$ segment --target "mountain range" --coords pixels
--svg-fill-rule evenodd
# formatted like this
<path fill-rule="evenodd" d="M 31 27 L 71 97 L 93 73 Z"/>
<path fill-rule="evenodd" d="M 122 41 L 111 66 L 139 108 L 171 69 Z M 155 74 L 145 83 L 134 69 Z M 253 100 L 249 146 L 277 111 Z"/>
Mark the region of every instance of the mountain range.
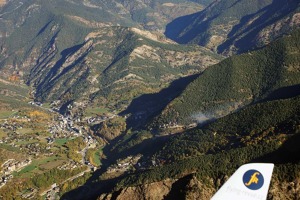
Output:
<path fill-rule="evenodd" d="M 262 49 L 258 51 L 231 57 L 208 69 L 188 86 L 181 95 L 169 104 L 155 122 L 159 123 L 161 119 L 180 119 L 190 115 L 192 111 L 200 110 L 196 102 L 201 99 L 205 106 L 213 105 L 224 110 L 224 103 L 236 102 L 236 98 L 246 98 L 250 102 L 247 106 L 242 106 L 238 109 L 233 109 L 223 117 L 216 116 L 212 119 L 207 115 L 197 114 L 198 126 L 190 129 L 178 131 L 181 126 L 170 124 L 170 126 L 159 126 L 173 131 L 159 130 L 160 135 L 152 135 L 146 132 L 137 132 L 123 136 L 110 150 L 108 154 L 117 159 L 128 156 L 128 152 L 133 156 L 143 154 L 143 159 L 139 162 L 146 163 L 150 160 L 159 164 L 149 170 L 132 172 L 118 180 L 111 193 L 100 195 L 98 199 L 124 199 L 130 196 L 136 198 L 154 198 L 209 199 L 220 185 L 227 179 L 227 174 L 243 163 L 254 162 L 274 162 L 276 167 L 269 195 L 269 199 L 292 198 L 298 198 L 299 164 L 299 90 L 299 71 L 298 67 L 299 59 L 299 42 L 300 32 L 297 30 Z M 211 96 L 217 98 L 205 102 L 205 94 L 201 89 L 205 85 Z M 239 78 L 243 79 L 252 93 L 247 94 L 246 88 L 238 88 L 244 83 L 234 84 L 239 82 Z M 206 84 L 202 81 L 206 80 L 206 72 L 215 78 Z M 215 82 L 219 84 L 219 92 L 214 93 Z M 105 182 L 105 178 L 101 177 L 95 185 Z M 246 64 L 234 65 L 242 60 L 247 60 Z M 233 105 L 228 105 L 226 109 L 236 107 Z M 246 80 L 246 77 L 252 78 L 254 80 Z M 175 135 L 167 137 L 171 132 Z M 230 99 L 225 102 L 226 96 Z M 278 59 L 278 55 L 284 56 Z M 249 95 L 255 98 L 247 98 Z M 150 126 L 153 132 L 154 126 Z M 280 64 L 281 61 L 286 64 Z"/>
<path fill-rule="evenodd" d="M 127 28 L 123 26 L 134 26 L 135 22 L 127 12 L 131 11 L 137 13 L 136 9 L 147 9 L 150 13 L 150 8 L 159 3 L 151 2 L 144 4 L 140 3 L 132 5 L 126 1 L 116 2 L 63 1 L 63 5 L 52 2 L 39 1 L 33 2 L 10 1 L 2 8 L 2 25 L 6 28 L 2 30 L 1 55 L 2 76 L 8 79 L 12 76 L 17 76 L 19 80 L 36 88 L 35 98 L 40 101 L 61 99 L 65 102 L 78 99 L 78 94 L 84 93 L 85 101 L 100 96 L 108 100 L 111 92 L 123 94 L 123 97 L 117 96 L 113 97 L 126 101 L 146 91 L 151 92 L 157 91 L 176 78 L 203 71 L 206 67 L 219 61 L 222 57 L 200 47 L 194 46 L 184 47 L 167 40 L 163 35 L 158 32 L 153 33 L 138 28 Z M 127 8 L 125 14 L 114 15 L 111 13 L 124 13 L 117 10 L 122 5 Z M 184 2 L 192 8 L 193 3 Z M 189 10 L 181 8 L 185 13 Z M 69 7 L 68 11 L 62 10 Z M 177 5 L 171 3 L 172 7 Z"/>
<path fill-rule="evenodd" d="M 300 29 L 299 0 L 136 0 L 132 1 L 122 0 L 59 0 L 5 0 L 0 2 L 0 179 L 0 198 L 7 199 L 29 198 L 42 199 L 209 199 L 239 166 L 251 162 L 272 162 L 275 166 L 268 199 L 299 199 L 300 151 L 299 147 L 300 121 Z M 21 167 L 8 172 L 15 159 Z"/>

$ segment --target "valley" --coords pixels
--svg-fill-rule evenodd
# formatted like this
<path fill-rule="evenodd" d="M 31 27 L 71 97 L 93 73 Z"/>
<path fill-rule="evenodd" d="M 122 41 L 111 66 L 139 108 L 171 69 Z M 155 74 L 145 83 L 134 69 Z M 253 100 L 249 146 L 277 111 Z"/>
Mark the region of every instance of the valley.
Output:
<path fill-rule="evenodd" d="M 111 1 L 83 0 L 41 1 L 8 0 L 0 2 L 0 199 L 60 199 L 69 200 L 94 199 L 101 200 L 120 199 L 210 199 L 236 169 L 243 164 L 256 162 L 275 163 L 275 168 L 267 199 L 300 199 L 300 193 L 300 137 L 300 58 L 299 1 L 189 0 L 146 0 L 138 1 L 116 0 Z"/>
<path fill-rule="evenodd" d="M 73 118 L 63 116 L 50 109 L 43 108 L 42 104 L 29 102 L 27 110 L 17 110 L 9 117 L 1 120 L 1 134 L 2 132 L 1 149 L 2 153 L 1 164 L 2 173 L 1 176 L 3 181 L 1 186 L 5 188 L 10 188 L 17 179 L 21 185 L 28 184 L 26 189 L 32 192 L 25 192 L 20 195 L 22 197 L 27 196 L 27 198 L 36 196 L 37 197 L 46 195 L 49 187 L 56 188 L 57 191 L 57 186 L 53 187 L 51 185 L 58 185 L 69 182 L 64 179 L 53 181 L 55 180 L 47 181 L 35 182 L 31 178 L 31 183 L 23 182 L 30 177 L 35 177 L 46 172 L 51 173 L 56 173 L 54 168 L 57 168 L 66 175 L 65 178 L 74 179 L 80 177 L 98 167 L 90 164 L 89 159 L 86 155 L 87 149 L 91 149 L 97 147 L 97 142 L 93 140 L 86 130 L 81 128 L 84 126 L 77 126 Z M 6 160 L 10 155 L 12 159 Z M 5 199 L 10 196 L 2 196 Z M 37 184 L 40 189 L 36 189 Z M 11 192 L 16 192 L 14 188 Z M 65 152 L 68 148 L 69 153 Z M 78 154 L 77 151 L 83 151 Z M 12 196 L 18 196 L 16 193 Z M 70 157 L 75 160 L 70 160 Z"/>

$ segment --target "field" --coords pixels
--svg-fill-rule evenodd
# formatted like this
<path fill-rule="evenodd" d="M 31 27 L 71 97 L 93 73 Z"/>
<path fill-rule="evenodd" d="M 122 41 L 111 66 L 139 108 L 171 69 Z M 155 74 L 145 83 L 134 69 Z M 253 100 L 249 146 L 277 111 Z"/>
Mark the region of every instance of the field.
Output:
<path fill-rule="evenodd" d="M 20 149 L 6 144 L 0 144 L 0 148 L 10 151 L 20 153 Z"/>
<path fill-rule="evenodd" d="M 65 162 L 67 161 L 63 159 L 55 159 L 51 161 L 47 161 L 46 163 L 40 165 L 40 168 L 48 170 L 55 168 L 59 166 L 63 165 L 64 161 Z"/>
<path fill-rule="evenodd" d="M 0 111 L 0 119 L 5 119 L 11 117 L 18 112 L 14 111 L 4 110 L 6 111 Z"/>
<path fill-rule="evenodd" d="M 55 144 L 56 144 L 60 146 L 64 145 L 68 140 L 71 140 L 67 138 L 59 138 L 61 139 L 57 139 L 55 140 Z"/>
<path fill-rule="evenodd" d="M 36 167 L 35 165 L 29 165 L 27 166 L 20 171 L 21 172 L 17 172 L 13 175 L 19 176 L 26 173 L 33 171 Z"/>
<path fill-rule="evenodd" d="M 108 113 L 108 110 L 105 108 L 98 108 L 100 107 L 95 108 L 91 107 L 92 108 L 87 108 L 85 112 L 85 116 L 88 117 L 99 115 L 102 115 Z"/>
<path fill-rule="evenodd" d="M 99 166 L 101 165 L 100 156 L 101 152 L 102 154 L 102 149 L 100 149 L 96 151 L 93 156 L 93 160 L 94 164 L 97 164 L 95 165 Z"/>
<path fill-rule="evenodd" d="M 14 175 L 18 177 L 23 176 L 24 176 L 28 177 L 34 175 L 32 174 L 37 174 L 54 168 L 62 164 L 65 160 L 55 157 L 57 156 L 53 156 L 51 157 L 47 157 L 36 160 L 35 160 L 29 165 L 24 168 L 18 172 L 15 172 Z"/>

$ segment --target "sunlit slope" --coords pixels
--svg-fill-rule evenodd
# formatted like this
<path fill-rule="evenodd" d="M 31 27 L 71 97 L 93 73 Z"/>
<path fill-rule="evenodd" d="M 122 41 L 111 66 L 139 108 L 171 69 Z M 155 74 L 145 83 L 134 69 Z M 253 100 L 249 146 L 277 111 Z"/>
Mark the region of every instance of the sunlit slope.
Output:
<path fill-rule="evenodd" d="M 134 5 L 129 2 L 87 1 L 37 1 L 11 1 L 1 8 L 2 17 L 0 21 L 2 28 L 0 42 L 1 46 L 0 65 L 2 78 L 8 80 L 12 75 L 36 89 L 35 98 L 40 101 L 50 101 L 60 99 L 63 103 L 75 100 L 99 101 L 104 104 L 108 102 L 128 104 L 132 98 L 144 93 L 155 92 L 165 87 L 172 81 L 180 77 L 203 71 L 208 66 L 216 63 L 223 58 L 205 49 L 194 46 L 181 46 L 167 40 L 161 33 L 145 31 L 138 20 L 129 13 L 144 14 L 141 10 L 146 9 L 147 13 L 156 9 L 161 5 L 166 10 L 176 7 L 183 4 L 188 7 L 196 4 L 186 1 L 179 1 L 166 3 L 156 1 Z"/>

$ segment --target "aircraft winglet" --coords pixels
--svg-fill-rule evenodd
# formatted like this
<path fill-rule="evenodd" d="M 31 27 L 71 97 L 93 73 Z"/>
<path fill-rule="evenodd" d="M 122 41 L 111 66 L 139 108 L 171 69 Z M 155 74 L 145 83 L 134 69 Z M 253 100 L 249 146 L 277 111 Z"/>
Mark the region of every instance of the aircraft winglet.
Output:
<path fill-rule="evenodd" d="M 274 166 L 274 164 L 268 163 L 269 164 L 263 163 L 252 163 L 250 164 L 246 164 L 240 167 L 228 180 L 217 192 L 212 198 L 211 200 L 266 200 L 268 193 L 269 187 Z"/>

